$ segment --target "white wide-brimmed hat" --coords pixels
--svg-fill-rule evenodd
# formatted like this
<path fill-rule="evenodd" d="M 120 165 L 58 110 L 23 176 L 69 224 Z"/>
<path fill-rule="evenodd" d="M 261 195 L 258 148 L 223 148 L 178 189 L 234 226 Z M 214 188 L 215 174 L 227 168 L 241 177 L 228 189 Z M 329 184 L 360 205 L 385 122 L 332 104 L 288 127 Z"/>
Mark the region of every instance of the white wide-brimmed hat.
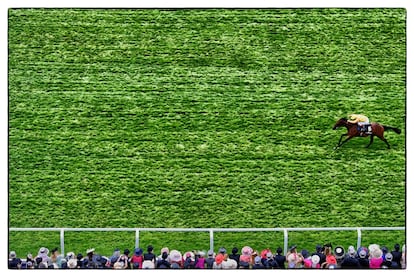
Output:
<path fill-rule="evenodd" d="M 42 255 L 48 255 L 49 253 L 49 252 L 48 248 L 45 247 L 41 247 L 39 250 L 39 256 Z"/>
<path fill-rule="evenodd" d="M 248 246 L 244 246 L 242 249 L 242 251 L 241 251 L 243 255 L 251 255 L 253 253 L 253 249 L 252 248 Z"/>
<path fill-rule="evenodd" d="M 313 255 L 311 256 L 312 264 L 318 264 L 320 261 L 320 257 L 319 256 L 315 254 L 316 255 Z"/>
<path fill-rule="evenodd" d="M 174 262 L 180 262 L 182 260 L 182 256 L 180 252 L 177 250 L 171 250 L 170 253 L 170 260 Z"/>

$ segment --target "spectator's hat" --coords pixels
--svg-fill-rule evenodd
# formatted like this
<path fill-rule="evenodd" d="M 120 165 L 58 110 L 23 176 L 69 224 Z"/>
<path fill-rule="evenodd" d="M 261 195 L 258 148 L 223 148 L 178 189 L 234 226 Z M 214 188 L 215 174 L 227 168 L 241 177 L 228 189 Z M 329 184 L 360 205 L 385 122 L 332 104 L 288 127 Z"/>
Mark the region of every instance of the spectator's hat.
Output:
<path fill-rule="evenodd" d="M 169 248 L 167 247 L 163 247 L 161 250 L 161 254 L 165 253 L 164 252 L 168 254 L 169 254 Z"/>
<path fill-rule="evenodd" d="M 172 250 L 170 253 L 170 260 L 173 262 L 180 262 L 182 260 L 182 256 L 180 252 L 176 250 Z"/>
<path fill-rule="evenodd" d="M 77 266 L 77 260 L 73 258 L 71 258 L 70 260 L 69 258 L 68 264 L 67 262 L 69 268 L 72 269 L 76 268 Z"/>
<path fill-rule="evenodd" d="M 297 246 L 296 245 L 292 245 L 289 249 L 289 251 L 291 251 L 297 248 Z"/>
<path fill-rule="evenodd" d="M 214 255 L 214 254 L 213 250 L 208 250 L 207 254 L 209 258 L 210 257 L 213 257 Z"/>
<path fill-rule="evenodd" d="M 225 248 L 223 247 L 222 246 L 219 250 L 219 253 L 226 254 L 227 252 Z"/>
<path fill-rule="evenodd" d="M 261 262 L 261 257 L 260 256 L 256 256 L 254 261 L 256 265 L 257 264 L 260 264 Z"/>
<path fill-rule="evenodd" d="M 136 248 L 134 252 L 136 256 L 138 256 L 142 255 L 143 251 L 141 248 Z"/>
<path fill-rule="evenodd" d="M 366 258 L 367 254 L 367 251 L 365 249 L 361 249 L 359 252 L 358 256 L 361 258 Z"/>
<path fill-rule="evenodd" d="M 74 252 L 68 252 L 67 255 L 68 260 L 71 259 L 75 258 L 75 256 Z"/>
<path fill-rule="evenodd" d="M 320 257 L 319 256 L 315 254 L 316 255 L 312 255 L 311 260 L 312 260 L 312 264 L 318 264 L 320 261 Z"/>
<path fill-rule="evenodd" d="M 352 245 L 348 247 L 348 254 L 353 257 L 354 257 L 356 253 L 354 246 L 353 247 Z"/>
<path fill-rule="evenodd" d="M 273 256 L 271 252 L 270 251 L 266 253 L 266 258 L 270 259 L 271 257 L 272 259 L 272 255 Z"/>
<path fill-rule="evenodd" d="M 49 253 L 49 250 L 47 248 L 43 247 L 42 246 L 39 250 L 39 254 L 46 255 L 50 254 Z"/>
<path fill-rule="evenodd" d="M 94 252 L 96 250 L 93 248 L 89 248 L 91 249 L 87 249 L 86 253 L 89 254 Z"/>
<path fill-rule="evenodd" d="M 302 249 L 301 252 L 302 255 L 305 259 L 309 257 L 309 253 L 308 250 L 304 249 Z"/>
<path fill-rule="evenodd" d="M 345 251 L 343 247 L 341 246 L 337 246 L 336 248 L 335 246 L 334 253 L 336 258 L 339 259 L 343 258 L 343 257 L 345 253 Z"/>
<path fill-rule="evenodd" d="M 238 248 L 236 247 L 235 246 L 232 250 L 232 253 L 235 254 L 238 252 Z"/>
<path fill-rule="evenodd" d="M 261 251 L 260 256 L 261 258 L 265 259 L 267 257 L 267 253 L 271 251 L 269 249 L 265 249 Z"/>
<path fill-rule="evenodd" d="M 253 249 L 252 248 L 248 246 L 244 246 L 242 249 L 242 254 L 245 255 L 251 255 L 253 253 Z"/>
<path fill-rule="evenodd" d="M 392 261 L 393 257 L 393 256 L 389 251 L 385 256 L 385 260 L 388 261 Z"/>
<path fill-rule="evenodd" d="M 366 247 L 360 246 L 362 247 L 359 247 L 357 251 L 357 255 L 361 258 L 365 258 L 366 257 L 368 253 L 368 249 Z M 361 255 L 362 253 L 362 257 Z"/>
<path fill-rule="evenodd" d="M 185 259 L 189 258 L 193 261 L 195 260 L 195 256 L 193 252 L 189 251 L 184 254 Z"/>
<path fill-rule="evenodd" d="M 198 254 L 200 257 L 204 257 L 205 256 L 205 252 L 203 251 L 199 251 Z"/>
<path fill-rule="evenodd" d="M 219 265 L 223 262 L 224 258 L 224 255 L 220 253 L 221 254 L 219 254 L 215 257 L 215 261 L 217 265 Z"/>
<path fill-rule="evenodd" d="M 11 259 L 12 257 L 12 259 L 15 258 L 16 258 L 16 252 L 15 251 L 11 251 L 9 255 Z"/>

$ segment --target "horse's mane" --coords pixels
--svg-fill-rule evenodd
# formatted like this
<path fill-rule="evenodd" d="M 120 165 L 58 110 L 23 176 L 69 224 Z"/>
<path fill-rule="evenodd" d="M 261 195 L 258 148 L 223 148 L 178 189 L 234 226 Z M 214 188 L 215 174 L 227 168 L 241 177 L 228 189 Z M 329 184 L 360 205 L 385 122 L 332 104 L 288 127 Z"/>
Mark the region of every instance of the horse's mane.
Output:
<path fill-rule="evenodd" d="M 343 117 L 341 118 L 340 119 L 340 120 L 347 121 L 347 118 Z"/>

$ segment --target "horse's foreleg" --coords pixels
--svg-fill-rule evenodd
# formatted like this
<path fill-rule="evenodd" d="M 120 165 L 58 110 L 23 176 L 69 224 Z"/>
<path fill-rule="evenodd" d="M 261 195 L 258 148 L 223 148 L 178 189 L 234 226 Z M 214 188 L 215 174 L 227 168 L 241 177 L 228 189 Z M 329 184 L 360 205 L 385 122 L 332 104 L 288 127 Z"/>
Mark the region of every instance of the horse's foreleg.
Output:
<path fill-rule="evenodd" d="M 338 148 L 343 145 L 352 138 L 353 138 L 353 136 L 349 136 L 340 144 L 338 144 L 337 148 Z"/>
<path fill-rule="evenodd" d="M 373 143 L 374 135 L 371 135 L 370 137 L 370 141 L 368 145 L 365 147 L 367 148 Z"/>
<path fill-rule="evenodd" d="M 347 132 L 346 134 L 342 134 L 340 137 L 339 141 L 336 147 L 337 148 L 341 146 L 341 142 L 344 136 L 347 136 Z"/>

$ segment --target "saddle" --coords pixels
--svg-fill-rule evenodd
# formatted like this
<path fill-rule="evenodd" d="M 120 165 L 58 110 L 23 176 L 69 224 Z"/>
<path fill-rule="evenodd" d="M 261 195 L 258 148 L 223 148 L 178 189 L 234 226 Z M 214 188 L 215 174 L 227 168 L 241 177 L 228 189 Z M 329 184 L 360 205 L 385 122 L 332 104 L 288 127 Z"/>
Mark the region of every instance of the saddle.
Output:
<path fill-rule="evenodd" d="M 372 133 L 372 128 L 371 124 L 367 124 L 361 125 L 358 124 L 358 130 L 360 134 L 360 136 L 362 136 L 371 135 Z"/>

